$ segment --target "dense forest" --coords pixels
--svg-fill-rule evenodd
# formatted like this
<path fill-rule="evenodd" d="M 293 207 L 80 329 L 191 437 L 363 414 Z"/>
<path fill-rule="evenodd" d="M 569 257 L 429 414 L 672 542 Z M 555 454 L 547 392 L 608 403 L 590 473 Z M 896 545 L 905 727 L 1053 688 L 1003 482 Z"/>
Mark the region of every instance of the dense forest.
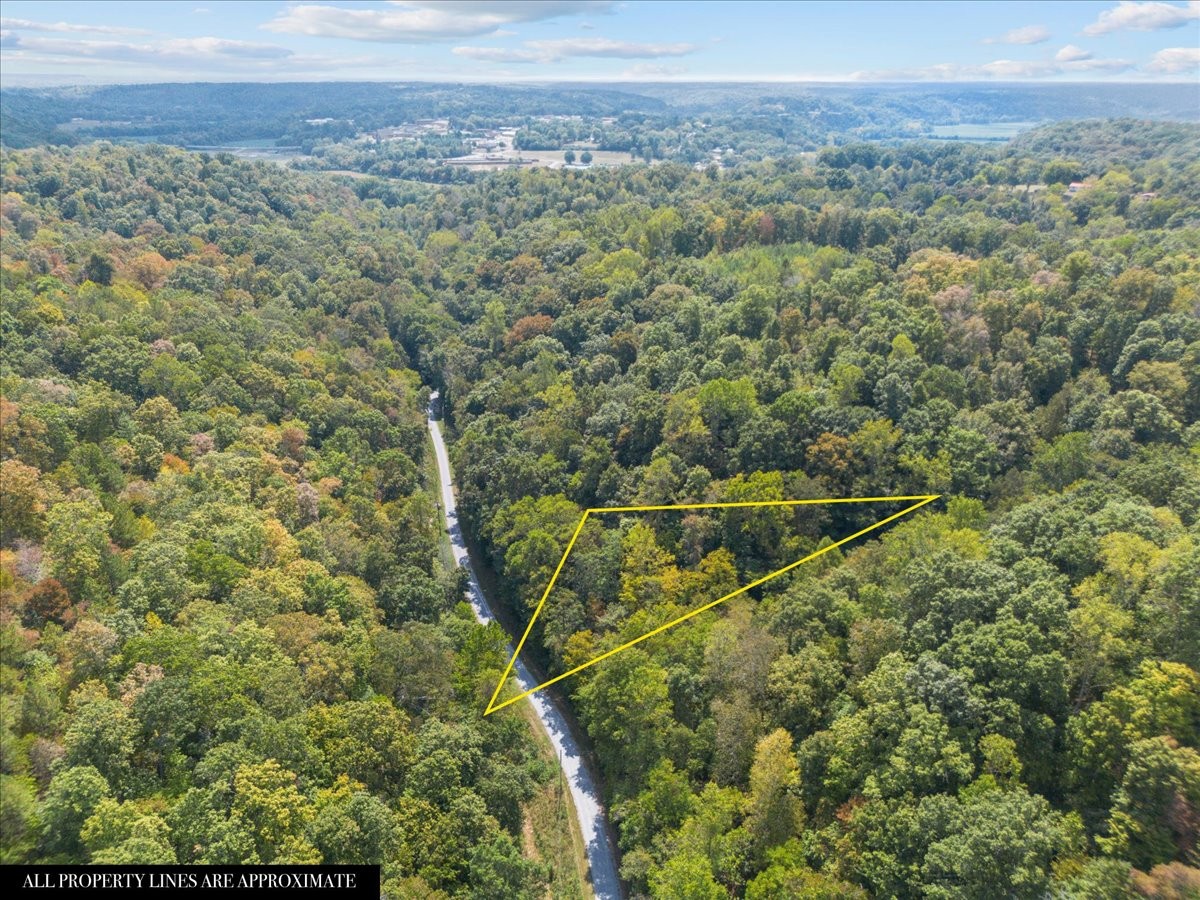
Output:
<path fill-rule="evenodd" d="M 716 178 L 662 167 L 610 179 L 530 178 L 475 189 L 443 224 L 460 227 L 494 203 L 484 241 L 443 231 L 447 288 L 427 312 L 432 334 L 443 311 L 468 328 L 438 340 L 427 370 L 445 390 L 454 416 L 462 507 L 517 610 L 536 601 L 584 507 L 939 492 L 942 504 L 836 560 L 796 571 L 566 681 L 608 781 L 632 891 L 660 898 L 839 896 L 1175 896 L 1198 887 L 1197 814 L 1200 809 L 1200 546 L 1198 240 L 1200 180 L 1195 127 L 1056 126 L 1002 153 L 956 148 L 858 146 L 822 152 L 814 166 L 785 161 Z M 834 512 L 626 517 L 621 526 L 586 528 L 533 630 L 550 673 L 573 667 L 879 516 L 843 507 Z M 1073 149 L 1074 158 L 1028 151 L 1025 147 Z"/>
<path fill-rule="evenodd" d="M 427 393 L 403 348 L 387 336 L 421 256 L 396 223 L 329 183 L 296 180 L 276 167 L 237 164 L 176 152 L 91 148 L 76 152 L 5 155 L 3 210 L 3 582 L 0 842 L 4 860 L 107 863 L 383 862 L 385 890 L 397 897 L 540 897 L 552 882 L 558 895 L 573 896 L 565 881 L 521 852 L 525 805 L 554 775 L 519 718 L 479 716 L 480 698 L 504 661 L 502 631 L 479 626 L 463 599 L 459 573 L 444 567 L 424 423 Z"/>
<path fill-rule="evenodd" d="M 3 155 L 3 730 L 0 735 L 5 861 L 383 861 L 389 894 L 405 897 L 564 896 L 551 866 L 522 851 L 522 808 L 554 775 L 533 746 L 518 706 L 481 716 L 505 662 L 502 632 L 476 626 L 442 554 L 421 416 L 431 387 L 443 395 L 464 523 L 512 616 L 526 622 L 586 507 L 936 493 L 936 504 L 560 683 L 590 737 L 609 796 L 630 896 L 682 900 L 731 897 L 1186 897 L 1200 878 L 1200 128 L 1122 121 L 1051 126 L 1007 147 L 855 144 L 720 172 L 670 164 L 609 170 L 503 172 L 457 186 L 309 175 L 159 147 L 8 150 Z M 863 508 L 614 516 L 585 530 L 532 632 L 530 651 L 554 675 L 882 516 Z"/>

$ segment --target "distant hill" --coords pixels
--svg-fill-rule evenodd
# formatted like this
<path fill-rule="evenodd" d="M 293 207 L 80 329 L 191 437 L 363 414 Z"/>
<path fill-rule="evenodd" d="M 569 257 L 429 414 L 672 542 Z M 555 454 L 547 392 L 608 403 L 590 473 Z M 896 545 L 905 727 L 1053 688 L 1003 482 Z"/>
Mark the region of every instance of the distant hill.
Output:
<path fill-rule="evenodd" d="M 470 85 L 414 83 L 225 84 L 197 83 L 23 88 L 0 91 L 0 139 L 9 148 L 100 139 L 160 142 L 181 145 L 216 145 L 231 141 L 268 140 L 290 145 L 319 138 L 341 140 L 365 131 L 423 118 L 448 117 L 459 127 L 481 127 L 533 116 L 623 117 L 655 132 L 703 115 L 739 133 L 760 133 L 765 141 L 778 136 L 791 151 L 843 140 L 896 140 L 930 135 L 934 126 L 960 123 L 1045 122 L 1097 117 L 1134 116 L 1144 119 L 1195 121 L 1200 119 L 1200 84 L 622 84 Z"/>
<path fill-rule="evenodd" d="M 665 112 L 666 102 L 648 97 L 635 98 L 614 89 L 573 89 L 512 86 L 441 85 L 418 83 L 322 83 L 260 84 L 193 83 L 11 89 L 0 91 L 0 117 L 3 121 L 2 136 L 5 146 L 22 147 L 45 143 L 71 143 L 90 138 L 154 140 L 174 144 L 218 144 L 229 140 L 276 139 L 287 142 L 306 129 L 308 120 L 333 119 L 322 130 L 337 135 L 339 123 L 348 134 L 423 118 L 450 117 L 460 120 L 536 115 L 615 115 L 625 111 Z"/>

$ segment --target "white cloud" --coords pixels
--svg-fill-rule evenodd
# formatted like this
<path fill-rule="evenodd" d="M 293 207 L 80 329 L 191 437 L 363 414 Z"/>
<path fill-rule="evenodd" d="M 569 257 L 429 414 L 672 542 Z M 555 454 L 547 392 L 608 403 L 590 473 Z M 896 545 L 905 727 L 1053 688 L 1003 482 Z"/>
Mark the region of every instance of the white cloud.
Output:
<path fill-rule="evenodd" d="M 853 71 L 848 77 L 851 81 L 899 81 L 944 81 L 965 80 L 963 72 L 968 68 L 958 64 L 944 63 L 914 68 L 901 68 Z"/>
<path fill-rule="evenodd" d="M 1039 25 L 1031 25 L 1010 30 L 1001 37 L 984 39 L 984 43 L 990 44 L 1001 43 L 1008 44 L 1027 45 L 1045 42 L 1052 36 L 1046 27 Z"/>
<path fill-rule="evenodd" d="M 1180 74 L 1189 73 L 1196 74 L 1200 67 L 1200 48 L 1169 48 L 1158 51 L 1150 62 L 1145 68 L 1149 71 L 1165 74 Z"/>
<path fill-rule="evenodd" d="M 858 81 L 943 81 L 948 82 L 990 80 L 1010 81 L 1051 79 L 1063 75 L 1088 72 L 1121 72 L 1133 68 L 1133 62 L 1121 59 L 1094 59 L 1088 58 L 1063 59 L 1021 60 L 998 59 L 978 66 L 948 63 L 916 68 L 862 71 L 852 73 L 850 79 Z"/>
<path fill-rule="evenodd" d="M 271 79 L 277 75 L 296 77 L 319 71 L 397 68 L 410 62 L 376 57 L 338 57 L 299 54 L 281 46 L 211 37 L 167 39 L 139 43 L 101 40 L 74 40 L 66 38 L 18 35 L 4 30 L 0 35 L 6 64 L 45 65 L 85 65 L 102 67 L 109 74 L 115 68 L 134 67 L 145 73 L 180 73 L 191 77 L 202 76 L 206 79 L 239 76 Z"/>
<path fill-rule="evenodd" d="M 79 24 L 63 22 L 47 23 L 15 18 L 0 18 L 0 27 L 7 30 L 16 29 L 30 31 L 61 33 L 85 33 L 119 35 L 147 35 L 151 33 L 143 29 L 114 26 Z"/>
<path fill-rule="evenodd" d="M 506 25 L 591 13 L 607 13 L 614 8 L 614 0 L 497 0 L 485 3 L 468 0 L 391 0 L 391 8 L 382 10 L 356 9 L 316 4 L 301 4 L 288 7 L 261 27 L 277 32 L 378 42 L 403 43 L 426 43 L 493 34 Z"/>
<path fill-rule="evenodd" d="M 292 51 L 284 47 L 211 37 L 172 39 L 147 43 L 134 43 L 110 41 L 72 40 L 56 38 L 20 37 L 15 45 L 23 50 L 63 57 L 105 59 L 123 61 L 197 61 L 221 59 L 278 61 L 293 56 Z"/>
<path fill-rule="evenodd" d="M 525 45 L 555 58 L 570 57 L 606 57 L 630 59 L 683 56 L 696 51 L 695 45 L 688 43 L 646 43 L 615 40 L 601 37 L 582 37 L 545 40 L 528 41 Z"/>
<path fill-rule="evenodd" d="M 1107 72 L 1114 73 L 1127 71 L 1135 67 L 1131 60 L 1119 59 L 1100 59 L 1090 58 L 1085 60 L 1077 60 L 1064 63 L 1061 68 L 1065 72 Z"/>
<path fill-rule="evenodd" d="M 1013 80 L 1042 78 L 1055 74 L 1059 71 L 1058 66 L 1051 61 L 1031 60 L 1011 60 L 1001 59 L 984 64 L 978 67 L 979 74 L 986 77 L 1004 80 Z"/>
<path fill-rule="evenodd" d="M 463 46 L 452 48 L 454 54 L 479 61 L 521 63 L 552 63 L 568 58 L 588 57 L 593 58 L 646 59 L 683 56 L 696 51 L 695 45 L 686 43 L 648 43 L 621 41 L 600 37 L 579 37 L 528 41 L 520 48 L 512 49 L 506 48 Z"/>
<path fill-rule="evenodd" d="M 478 0 L 386 0 L 391 5 L 401 7 L 423 7 L 455 14 L 478 14 L 483 6 L 491 13 L 504 16 L 513 22 L 536 21 L 566 15 L 576 15 L 588 12 L 609 13 L 616 5 L 615 0 L 487 0 L 483 3 Z"/>
<path fill-rule="evenodd" d="M 1061 48 L 1055 55 L 1055 60 L 1059 62 L 1075 62 L 1089 59 L 1093 56 L 1091 52 L 1072 44 L 1068 44 Z"/>
<path fill-rule="evenodd" d="M 630 67 L 620 74 L 622 78 L 636 79 L 671 78 L 684 74 L 688 71 L 687 67 L 674 65 L 667 65 L 651 63 L 638 63 Z"/>
<path fill-rule="evenodd" d="M 524 63 L 535 63 L 549 61 L 541 54 L 528 50 L 493 47 L 460 46 L 453 48 L 452 53 L 470 59 L 487 62 Z"/>
<path fill-rule="evenodd" d="M 1163 2 L 1135 2 L 1131 0 L 1122 0 L 1117 7 L 1101 12 L 1096 21 L 1083 29 L 1084 35 L 1099 36 L 1122 30 L 1149 31 L 1181 27 L 1191 21 L 1200 19 L 1200 0 L 1191 0 L 1184 6 Z"/>

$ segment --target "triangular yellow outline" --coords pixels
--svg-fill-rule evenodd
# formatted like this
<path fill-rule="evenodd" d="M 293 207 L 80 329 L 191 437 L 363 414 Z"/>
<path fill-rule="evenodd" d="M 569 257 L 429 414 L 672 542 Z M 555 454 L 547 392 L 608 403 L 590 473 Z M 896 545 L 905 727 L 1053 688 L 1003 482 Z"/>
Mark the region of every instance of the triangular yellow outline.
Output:
<path fill-rule="evenodd" d="M 490 714 L 641 642 L 723 602 L 745 592 L 926 505 L 942 495 L 905 495 L 899 496 L 763 501 L 589 508 L 585 510 L 545 590 L 492 695 L 484 714 Z M 617 647 L 498 704 L 496 700 L 507 681 L 518 657 L 584 525 L 590 514 L 641 512 L 699 509 L 732 508 L 907 501 L 918 502 L 851 535 L 821 548 L 799 560 L 768 574 Z"/>

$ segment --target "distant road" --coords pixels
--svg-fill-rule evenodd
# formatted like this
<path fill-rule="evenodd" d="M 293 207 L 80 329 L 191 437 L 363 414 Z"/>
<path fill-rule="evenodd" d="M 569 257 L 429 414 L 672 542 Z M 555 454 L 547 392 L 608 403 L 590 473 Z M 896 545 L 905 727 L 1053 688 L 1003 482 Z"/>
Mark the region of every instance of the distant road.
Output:
<path fill-rule="evenodd" d="M 583 760 L 583 755 L 562 714 L 542 691 L 526 698 L 536 713 L 559 757 L 571 794 L 586 848 L 592 889 L 597 900 L 618 900 L 621 896 L 615 856 L 596 784 Z M 471 563 L 458 520 L 450 464 L 439 424 L 434 417 L 435 392 L 431 399 L 428 417 L 428 427 L 434 444 L 441 492 L 441 501 L 454 559 L 469 572 L 468 598 L 478 620 L 484 624 L 496 621 Z M 539 682 L 531 674 L 522 660 L 518 658 L 513 671 L 522 691 L 534 688 Z M 510 640 L 506 653 L 512 655 L 513 645 Z"/>

